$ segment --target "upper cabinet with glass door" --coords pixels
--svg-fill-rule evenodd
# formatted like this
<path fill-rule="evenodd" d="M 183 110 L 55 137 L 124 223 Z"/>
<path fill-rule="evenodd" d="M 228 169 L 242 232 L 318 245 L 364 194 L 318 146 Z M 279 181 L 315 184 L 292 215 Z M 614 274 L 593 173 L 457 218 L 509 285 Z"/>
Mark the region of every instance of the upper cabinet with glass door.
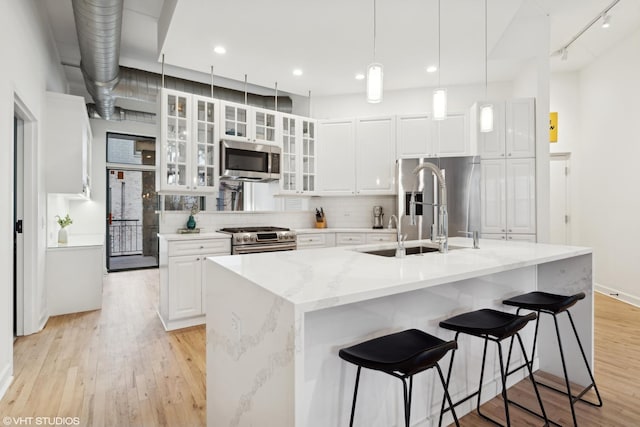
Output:
<path fill-rule="evenodd" d="M 280 118 L 281 124 L 281 135 L 280 140 L 282 144 L 281 190 L 282 194 L 296 194 L 311 193 L 316 191 L 316 121 L 302 117 L 288 114 L 281 114 Z"/>
<path fill-rule="evenodd" d="M 277 115 L 275 111 L 253 107 L 247 105 L 221 101 L 221 115 L 224 126 L 224 133 L 220 138 L 248 142 L 275 144 L 277 141 L 276 122 Z"/>
<path fill-rule="evenodd" d="M 179 194 L 184 193 L 195 193 L 199 194 L 214 193 L 216 189 L 218 173 L 215 168 L 218 136 L 217 113 L 218 104 L 216 100 L 187 94 L 181 92 L 163 89 L 161 99 L 161 142 L 157 146 L 157 153 L 156 157 L 159 161 L 156 184 L 158 192 Z"/>

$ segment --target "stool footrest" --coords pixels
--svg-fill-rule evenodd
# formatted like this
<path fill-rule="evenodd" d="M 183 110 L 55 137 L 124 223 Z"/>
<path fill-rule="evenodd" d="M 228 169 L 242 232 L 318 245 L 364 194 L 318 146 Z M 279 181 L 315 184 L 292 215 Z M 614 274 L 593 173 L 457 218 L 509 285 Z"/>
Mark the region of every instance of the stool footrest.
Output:
<path fill-rule="evenodd" d="M 539 418 L 544 420 L 544 418 L 542 415 L 519 403 L 509 399 L 508 402 L 521 409 Z M 548 422 L 551 426 L 552 425 L 559 427 L 563 427 L 562 425 L 555 422 L 549 419 Z"/>
<path fill-rule="evenodd" d="M 582 398 L 586 393 L 594 387 L 594 383 L 592 383 L 586 387 L 577 395 L 571 395 L 572 402 L 574 403 L 578 401 L 588 404 L 595 407 L 602 407 L 602 402 L 598 403 L 594 403 Z M 566 396 L 570 395 L 564 390 L 555 387 L 536 380 L 537 384 Z"/>

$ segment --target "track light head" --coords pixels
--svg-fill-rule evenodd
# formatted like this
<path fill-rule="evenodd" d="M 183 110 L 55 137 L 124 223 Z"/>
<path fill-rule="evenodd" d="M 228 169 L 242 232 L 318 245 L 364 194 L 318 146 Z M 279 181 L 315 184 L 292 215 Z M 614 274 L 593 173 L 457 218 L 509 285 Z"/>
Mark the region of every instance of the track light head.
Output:
<path fill-rule="evenodd" d="M 602 20 L 601 27 L 605 29 L 610 27 L 610 15 L 608 15 L 605 11 L 602 16 Z"/>

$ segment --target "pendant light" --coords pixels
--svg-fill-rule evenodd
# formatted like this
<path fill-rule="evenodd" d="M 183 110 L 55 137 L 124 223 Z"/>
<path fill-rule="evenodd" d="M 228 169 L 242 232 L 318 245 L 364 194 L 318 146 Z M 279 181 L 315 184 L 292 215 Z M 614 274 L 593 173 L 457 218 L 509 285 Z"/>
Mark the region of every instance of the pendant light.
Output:
<path fill-rule="evenodd" d="M 487 133 L 493 131 L 494 113 L 492 104 L 485 104 L 480 107 L 480 132 Z M 488 60 L 487 37 L 488 18 L 487 17 L 487 0 L 484 0 L 484 6 L 485 10 L 484 31 L 485 69 L 485 100 L 487 99 L 488 87 Z"/>
<path fill-rule="evenodd" d="M 376 62 L 376 0 L 373 0 L 374 7 L 373 8 L 373 62 L 368 66 L 367 73 L 367 101 L 370 103 L 379 103 L 382 101 L 383 89 L 383 68 L 382 64 Z"/>
<path fill-rule="evenodd" d="M 440 0 L 438 0 L 438 65 L 437 63 L 438 71 L 438 87 L 433 92 L 433 108 L 432 112 L 433 116 L 433 120 L 444 120 L 447 116 L 447 91 L 440 86 L 441 62 L 440 64 L 441 56 L 441 23 Z"/>

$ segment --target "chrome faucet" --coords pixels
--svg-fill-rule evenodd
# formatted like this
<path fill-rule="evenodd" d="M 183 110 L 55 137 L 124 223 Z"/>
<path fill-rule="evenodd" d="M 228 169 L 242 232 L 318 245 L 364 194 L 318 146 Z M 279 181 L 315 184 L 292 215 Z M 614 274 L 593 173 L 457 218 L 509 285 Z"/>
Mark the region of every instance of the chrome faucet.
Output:
<path fill-rule="evenodd" d="M 404 246 L 404 242 L 407 236 L 405 235 L 403 236 L 401 232 L 401 224 L 398 219 L 397 215 L 391 214 L 388 224 L 388 228 L 390 229 L 392 225 L 392 221 L 395 220 L 396 225 L 397 237 L 397 245 L 395 257 L 402 258 L 406 256 L 406 251 Z"/>
<path fill-rule="evenodd" d="M 439 187 L 438 205 L 439 209 L 437 232 L 436 236 L 432 233 L 432 241 L 437 241 L 439 252 L 444 253 L 448 253 L 448 225 L 447 202 L 447 192 L 445 179 L 443 173 L 438 167 L 431 163 L 420 163 L 412 172 L 416 177 L 410 199 L 410 225 L 416 225 L 416 204 L 427 205 L 432 205 L 424 202 L 416 202 L 415 198 L 415 194 L 417 190 L 419 173 L 424 169 L 429 169 L 434 173 L 438 181 Z"/>

